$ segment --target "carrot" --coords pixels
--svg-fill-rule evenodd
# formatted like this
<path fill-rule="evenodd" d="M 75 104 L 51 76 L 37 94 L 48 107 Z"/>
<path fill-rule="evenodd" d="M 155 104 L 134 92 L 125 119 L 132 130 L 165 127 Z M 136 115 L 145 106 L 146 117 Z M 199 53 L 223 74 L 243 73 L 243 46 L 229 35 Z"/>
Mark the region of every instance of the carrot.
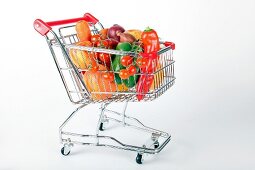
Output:
<path fill-rule="evenodd" d="M 86 21 L 82 20 L 77 22 L 75 27 L 79 41 L 90 41 L 91 39 L 91 32 L 89 26 L 89 25 Z"/>

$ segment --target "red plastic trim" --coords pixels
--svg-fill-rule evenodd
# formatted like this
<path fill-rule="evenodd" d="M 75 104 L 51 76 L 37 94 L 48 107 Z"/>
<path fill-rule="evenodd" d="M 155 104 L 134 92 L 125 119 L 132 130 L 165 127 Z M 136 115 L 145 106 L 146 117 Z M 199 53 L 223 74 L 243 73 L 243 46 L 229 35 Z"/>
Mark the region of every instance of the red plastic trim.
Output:
<path fill-rule="evenodd" d="M 40 19 L 37 19 L 35 20 L 33 25 L 35 30 L 39 33 L 44 36 L 45 35 L 52 29 L 49 25 Z"/>
<path fill-rule="evenodd" d="M 95 25 L 99 20 L 89 13 L 85 13 L 84 15 L 84 19 L 85 21 L 93 23 Z"/>
<path fill-rule="evenodd" d="M 48 22 L 46 23 L 50 26 L 55 26 L 67 24 L 73 23 L 77 22 L 81 20 L 85 20 L 84 17 L 79 17 L 81 18 L 77 18 L 62 20 Z"/>
<path fill-rule="evenodd" d="M 168 47 L 169 45 L 173 51 L 174 49 L 175 51 L 175 43 L 171 42 L 165 42 L 164 45 Z"/>
<path fill-rule="evenodd" d="M 52 29 L 52 26 L 56 26 L 60 25 L 73 23 L 77 22 L 81 20 L 86 20 L 84 21 L 90 22 L 94 24 L 96 24 L 99 20 L 89 13 L 85 13 L 83 17 L 70 19 L 54 21 L 49 22 L 45 22 L 40 19 L 36 19 L 33 24 L 36 31 L 42 35 L 44 36 L 45 35 Z"/>

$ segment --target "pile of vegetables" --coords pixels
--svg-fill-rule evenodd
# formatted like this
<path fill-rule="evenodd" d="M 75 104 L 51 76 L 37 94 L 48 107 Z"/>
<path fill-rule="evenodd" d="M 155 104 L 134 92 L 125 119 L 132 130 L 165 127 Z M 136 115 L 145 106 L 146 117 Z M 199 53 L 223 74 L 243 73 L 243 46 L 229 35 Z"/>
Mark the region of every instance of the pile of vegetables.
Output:
<path fill-rule="evenodd" d="M 119 55 L 113 55 L 101 52 L 91 52 L 72 49 L 69 51 L 70 57 L 76 67 L 82 70 L 84 82 L 87 88 L 91 92 L 99 92 L 97 93 L 92 93 L 92 98 L 95 100 L 103 100 L 112 97 L 112 93 L 99 93 L 102 92 L 114 92 L 127 91 L 134 87 L 137 93 L 137 98 L 139 101 L 143 99 L 145 94 L 148 93 L 151 88 L 156 88 L 153 86 L 154 76 L 152 73 L 156 71 L 159 67 L 157 51 L 159 50 L 159 40 L 157 34 L 153 29 L 147 28 L 146 30 L 142 31 L 136 29 L 130 30 L 126 30 L 121 26 L 115 23 L 111 28 L 102 29 L 99 34 L 92 35 L 88 22 L 82 20 L 76 23 L 76 27 L 75 27 L 79 41 L 76 45 L 82 46 L 102 48 L 113 49 L 123 51 L 129 51 L 141 54 L 137 57 L 126 55 L 125 56 Z"/>

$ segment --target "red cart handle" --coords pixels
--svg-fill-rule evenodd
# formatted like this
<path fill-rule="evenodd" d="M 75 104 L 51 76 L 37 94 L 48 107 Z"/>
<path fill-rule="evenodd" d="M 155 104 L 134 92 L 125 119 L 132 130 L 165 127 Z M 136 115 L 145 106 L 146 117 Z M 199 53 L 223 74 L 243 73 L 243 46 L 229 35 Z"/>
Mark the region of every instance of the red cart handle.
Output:
<path fill-rule="evenodd" d="M 52 30 L 52 26 L 56 26 L 60 25 L 73 23 L 77 22 L 81 20 L 86 20 L 84 21 L 90 22 L 94 24 L 96 24 L 99 20 L 89 13 L 85 13 L 83 17 L 70 19 L 54 21 L 49 22 L 45 22 L 40 19 L 37 19 L 35 20 L 33 25 L 35 30 L 39 33 L 44 36 L 45 35 L 51 30 Z"/>
<path fill-rule="evenodd" d="M 167 47 L 169 47 L 173 50 L 175 50 L 175 43 L 171 42 L 164 42 L 164 45 Z"/>

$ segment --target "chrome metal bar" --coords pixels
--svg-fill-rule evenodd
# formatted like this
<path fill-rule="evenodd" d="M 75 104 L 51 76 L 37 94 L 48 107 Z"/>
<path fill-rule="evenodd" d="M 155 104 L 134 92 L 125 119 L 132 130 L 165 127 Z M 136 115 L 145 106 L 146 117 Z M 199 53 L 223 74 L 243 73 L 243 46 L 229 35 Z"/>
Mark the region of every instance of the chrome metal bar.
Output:
<path fill-rule="evenodd" d="M 143 123 L 136 118 L 125 115 L 126 120 L 127 119 L 131 119 L 132 120 L 137 122 L 135 123 L 137 123 L 141 126 L 143 127 L 137 127 L 139 126 L 132 125 L 128 123 L 125 123 L 125 125 L 136 128 L 137 129 L 143 130 L 144 131 L 154 133 L 152 132 L 161 134 L 162 137 L 166 137 L 170 136 L 166 133 L 162 131 L 155 129 L 152 128 L 144 125 Z M 116 114 L 120 116 L 121 116 L 121 113 L 107 109 L 104 110 L 107 112 L 108 112 Z M 112 118 L 108 116 L 107 119 L 115 121 L 119 123 L 123 122 L 122 121 Z"/>
<path fill-rule="evenodd" d="M 98 136 L 99 132 L 100 125 L 102 122 L 102 121 L 104 114 L 105 109 L 108 104 L 104 103 L 102 103 L 100 108 L 101 110 L 101 111 L 97 125 L 96 132 L 96 136 Z M 99 143 L 99 138 L 97 138 L 97 143 Z"/>
<path fill-rule="evenodd" d="M 79 76 L 80 81 L 82 84 L 84 88 L 84 89 L 89 96 L 90 94 L 90 93 L 87 89 L 85 83 L 83 81 L 81 76 L 73 63 L 69 57 L 66 50 L 65 51 L 65 46 L 63 45 L 55 32 L 51 30 L 50 32 L 52 33 L 56 40 L 59 44 L 61 49 L 62 49 L 64 56 L 68 61 L 73 68 L 73 69 L 75 72 L 77 76 L 78 78 Z"/>
<path fill-rule="evenodd" d="M 106 146 L 112 148 L 127 150 L 132 151 L 139 152 L 137 151 L 144 153 L 152 154 L 159 153 L 166 145 L 171 139 L 171 136 L 170 136 L 166 139 L 165 140 L 157 149 L 154 149 L 142 146 L 143 147 L 137 146 L 136 146 L 125 144 L 121 142 L 115 138 L 110 136 L 105 136 L 87 135 L 74 133 L 68 132 L 62 132 L 63 135 L 72 136 L 82 137 L 89 138 L 93 138 L 97 139 L 98 138 L 102 138 L 107 140 L 112 141 L 116 143 L 121 146 L 104 144 L 100 143 L 82 142 L 76 141 L 77 140 L 72 140 L 72 143 L 76 144 L 85 145 L 103 146 Z M 64 139 L 64 141 L 68 141 L 68 139 Z"/>
<path fill-rule="evenodd" d="M 169 135 L 168 133 L 164 132 L 148 127 L 144 126 L 145 127 L 141 127 L 131 124 L 130 124 L 126 122 L 125 125 L 125 126 L 133 128 L 139 130 L 141 130 L 148 133 L 156 133 L 160 135 L 162 137 L 168 137 Z M 107 119 L 118 123 L 122 124 L 122 121 L 119 120 L 108 116 Z"/>
<path fill-rule="evenodd" d="M 62 142 L 62 130 L 64 127 L 68 122 L 68 120 L 69 122 L 71 118 L 81 109 L 87 105 L 89 104 L 84 104 L 80 106 L 72 112 L 73 113 L 69 116 L 68 117 L 62 124 L 59 128 L 59 132 L 60 138 L 61 144 Z"/>
<path fill-rule="evenodd" d="M 103 48 L 91 47 L 81 46 L 73 45 L 69 44 L 71 45 L 66 45 L 64 46 L 68 49 L 75 49 L 83 51 L 95 52 L 106 53 L 118 55 L 129 55 L 134 56 L 137 54 L 133 52 L 122 51 L 110 49 Z"/>
<path fill-rule="evenodd" d="M 104 29 L 103 24 L 102 26 L 101 22 L 97 22 L 101 28 L 102 29 Z"/>
<path fill-rule="evenodd" d="M 61 79 L 63 83 L 69 98 L 71 102 L 76 103 L 73 99 L 71 95 L 70 94 L 69 92 L 68 94 L 69 89 L 67 85 L 67 83 L 63 74 L 61 71 L 61 69 L 58 61 L 56 57 L 56 55 L 50 42 L 48 36 L 45 36 L 46 40 L 46 41 L 48 45 L 54 61 L 60 75 Z"/>
<path fill-rule="evenodd" d="M 82 145 L 86 145 L 99 146 L 111 148 L 116 149 L 118 149 L 132 151 L 137 152 L 139 149 L 132 147 L 124 146 L 124 147 L 112 145 L 105 144 L 101 144 L 87 143 L 77 141 L 73 141 L 74 144 Z M 144 153 L 151 154 L 156 154 L 152 151 L 149 151 L 145 150 Z M 144 150 L 144 148 L 143 148 L 139 150 Z"/>
<path fill-rule="evenodd" d="M 122 114 L 122 123 L 124 127 L 125 125 L 125 120 L 126 114 L 125 116 L 127 105 L 128 105 L 128 101 L 126 101 L 124 105 L 123 111 Z"/>
<path fill-rule="evenodd" d="M 156 150 L 155 148 L 155 153 L 159 153 L 167 144 L 167 142 L 168 144 L 171 139 L 171 136 L 169 136 Z"/>

